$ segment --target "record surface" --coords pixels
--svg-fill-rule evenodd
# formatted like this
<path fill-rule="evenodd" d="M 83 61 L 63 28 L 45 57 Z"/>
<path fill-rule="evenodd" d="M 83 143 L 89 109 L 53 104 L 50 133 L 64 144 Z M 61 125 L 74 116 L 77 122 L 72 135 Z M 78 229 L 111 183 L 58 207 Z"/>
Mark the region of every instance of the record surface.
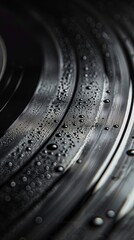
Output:
<path fill-rule="evenodd" d="M 85 1 L 81 0 L 67 1 L 19 1 L 1 1 L 0 6 L 0 240 L 114 240 L 134 240 L 134 227 L 134 118 L 133 92 L 134 82 L 134 1 Z"/>

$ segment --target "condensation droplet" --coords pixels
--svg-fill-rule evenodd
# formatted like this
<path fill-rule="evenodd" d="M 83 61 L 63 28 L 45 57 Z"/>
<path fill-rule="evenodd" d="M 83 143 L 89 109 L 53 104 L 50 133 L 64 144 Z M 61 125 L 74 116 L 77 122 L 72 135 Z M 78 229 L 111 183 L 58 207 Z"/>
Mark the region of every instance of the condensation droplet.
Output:
<path fill-rule="evenodd" d="M 86 71 L 90 70 L 89 69 L 88 66 L 85 66 L 84 69 Z"/>
<path fill-rule="evenodd" d="M 39 161 L 35 163 L 38 165 L 36 166 L 40 166 L 41 164 L 41 162 Z"/>
<path fill-rule="evenodd" d="M 110 100 L 108 99 L 106 99 L 105 98 L 104 103 L 110 103 Z"/>
<path fill-rule="evenodd" d="M 10 167 L 14 166 L 13 165 L 12 162 L 9 162 L 8 165 Z"/>
<path fill-rule="evenodd" d="M 127 151 L 127 154 L 130 156 L 134 156 L 134 149 L 131 149 Z"/>
<path fill-rule="evenodd" d="M 33 141 L 32 140 L 28 140 L 28 143 L 31 144 L 32 144 Z"/>
<path fill-rule="evenodd" d="M 77 161 L 78 164 L 81 164 L 82 162 L 81 158 L 80 160 L 79 158 Z"/>
<path fill-rule="evenodd" d="M 112 210 L 108 210 L 107 213 L 107 217 L 112 218 L 115 216 L 115 212 Z"/>
<path fill-rule="evenodd" d="M 85 62 L 87 60 L 87 56 L 84 55 L 82 58 Z"/>
<path fill-rule="evenodd" d="M 46 179 L 49 179 L 47 180 L 51 179 L 51 175 L 50 174 L 47 174 L 45 175 Z"/>
<path fill-rule="evenodd" d="M 31 148 L 30 147 L 26 147 L 26 151 L 29 152 L 31 151 Z"/>
<path fill-rule="evenodd" d="M 27 177 L 23 176 L 25 177 L 22 177 L 22 181 L 25 182 L 27 182 Z"/>
<path fill-rule="evenodd" d="M 119 128 L 119 126 L 120 125 L 116 124 L 112 127 L 117 128 Z"/>
<path fill-rule="evenodd" d="M 67 124 L 63 124 L 62 128 L 67 128 L 69 126 Z"/>
<path fill-rule="evenodd" d="M 64 167 L 62 166 L 58 166 L 57 168 L 56 166 L 56 171 L 59 172 L 63 172 L 64 171 Z"/>
<path fill-rule="evenodd" d="M 79 115 L 79 118 L 84 118 L 84 115 Z"/>
<path fill-rule="evenodd" d="M 96 217 L 95 219 L 94 217 L 93 224 L 98 227 L 99 227 L 103 225 L 104 224 L 104 220 L 100 217 Z"/>
<path fill-rule="evenodd" d="M 56 150 L 58 148 L 57 144 L 53 143 L 51 145 L 50 143 L 47 147 L 48 150 Z"/>
<path fill-rule="evenodd" d="M 10 184 L 10 185 L 13 189 L 16 185 L 16 184 L 13 180 Z"/>
<path fill-rule="evenodd" d="M 61 133 L 57 133 L 56 136 L 57 137 L 61 137 L 62 136 Z"/>
<path fill-rule="evenodd" d="M 87 86 L 86 88 L 87 90 L 91 90 L 91 86 Z"/>

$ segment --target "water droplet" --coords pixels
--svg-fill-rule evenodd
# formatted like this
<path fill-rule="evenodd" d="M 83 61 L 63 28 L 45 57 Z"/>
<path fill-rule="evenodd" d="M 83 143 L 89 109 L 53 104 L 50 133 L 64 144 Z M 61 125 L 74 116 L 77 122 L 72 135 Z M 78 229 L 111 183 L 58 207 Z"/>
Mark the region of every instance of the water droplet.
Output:
<path fill-rule="evenodd" d="M 61 154 L 59 153 L 56 154 L 57 157 L 61 157 Z"/>
<path fill-rule="evenodd" d="M 25 154 L 21 153 L 17 156 L 20 158 L 24 157 L 24 155 Z"/>
<path fill-rule="evenodd" d="M 26 147 L 26 151 L 29 152 L 31 151 L 31 148 L 30 147 Z"/>
<path fill-rule="evenodd" d="M 115 212 L 112 210 L 108 210 L 107 213 L 107 215 L 109 218 L 113 218 L 115 216 Z"/>
<path fill-rule="evenodd" d="M 47 171 L 48 171 L 50 167 L 49 166 L 45 166 L 44 170 L 45 169 Z"/>
<path fill-rule="evenodd" d="M 88 79 L 88 74 L 87 73 L 84 75 L 86 79 L 87 77 Z"/>
<path fill-rule="evenodd" d="M 56 166 L 56 171 L 59 172 L 64 172 L 64 167 L 62 166 L 58 166 L 57 168 Z"/>
<path fill-rule="evenodd" d="M 79 115 L 79 118 L 84 118 L 84 115 Z"/>
<path fill-rule="evenodd" d="M 80 160 L 79 158 L 77 161 L 78 164 L 81 164 L 82 162 L 81 158 Z"/>
<path fill-rule="evenodd" d="M 116 124 L 112 127 L 117 128 L 119 128 L 119 126 L 120 125 Z"/>
<path fill-rule="evenodd" d="M 46 150 L 42 150 L 43 155 L 44 154 L 47 154 L 49 152 Z"/>
<path fill-rule="evenodd" d="M 100 217 L 96 217 L 95 219 L 94 217 L 93 224 L 98 227 L 99 227 L 103 225 L 104 223 L 103 219 Z"/>
<path fill-rule="evenodd" d="M 14 166 L 13 165 L 12 162 L 9 162 L 8 165 L 10 167 Z"/>
<path fill-rule="evenodd" d="M 38 187 L 42 186 L 42 182 L 40 181 L 38 181 L 37 184 L 37 186 L 40 186 Z"/>
<path fill-rule="evenodd" d="M 61 133 L 57 133 L 56 136 L 57 137 L 61 137 L 63 135 Z"/>
<path fill-rule="evenodd" d="M 84 55 L 82 58 L 85 62 L 87 60 L 87 56 Z"/>
<path fill-rule="evenodd" d="M 86 88 L 87 90 L 91 90 L 91 86 L 87 86 Z"/>
<path fill-rule="evenodd" d="M 51 179 L 51 175 L 50 174 L 47 174 L 45 175 L 46 179 L 49 179 L 47 180 Z"/>
<path fill-rule="evenodd" d="M 27 182 L 27 177 L 23 176 L 25 177 L 22 177 L 22 181 L 25 182 Z"/>
<path fill-rule="evenodd" d="M 35 218 L 35 223 L 37 224 L 41 224 L 43 221 L 42 217 L 38 216 Z"/>
<path fill-rule="evenodd" d="M 31 171 L 29 169 L 27 172 L 27 175 L 30 175 L 31 173 Z"/>
<path fill-rule="evenodd" d="M 13 189 L 16 185 L 16 184 L 13 180 L 10 184 L 10 185 Z"/>
<path fill-rule="evenodd" d="M 84 69 L 86 71 L 90 70 L 89 69 L 88 66 L 85 66 Z"/>
<path fill-rule="evenodd" d="M 35 163 L 37 164 L 35 165 L 40 166 L 41 164 L 41 162 L 39 161 Z"/>
<path fill-rule="evenodd" d="M 62 128 L 67 128 L 69 126 L 67 124 L 63 124 Z"/>
<path fill-rule="evenodd" d="M 57 144 L 53 143 L 51 145 L 50 143 L 47 147 L 48 150 L 56 150 L 58 148 Z"/>
<path fill-rule="evenodd" d="M 110 103 L 110 100 L 108 99 L 106 99 L 105 98 L 104 103 Z"/>
<path fill-rule="evenodd" d="M 127 154 L 130 156 L 134 156 L 134 149 L 131 149 L 127 151 Z"/>

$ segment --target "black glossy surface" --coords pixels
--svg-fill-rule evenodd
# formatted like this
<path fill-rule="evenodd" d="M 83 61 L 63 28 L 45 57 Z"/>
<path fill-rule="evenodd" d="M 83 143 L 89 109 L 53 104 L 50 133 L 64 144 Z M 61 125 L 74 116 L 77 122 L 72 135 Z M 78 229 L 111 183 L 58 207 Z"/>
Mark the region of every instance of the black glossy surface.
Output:
<path fill-rule="evenodd" d="M 0 107 L 0 206 L 0 235 L 2 240 L 90 240 L 104 239 L 111 240 L 132 240 L 133 234 L 133 223 L 134 219 L 133 210 L 134 195 L 133 184 L 134 179 L 133 166 L 133 135 L 133 118 L 134 114 L 133 103 L 133 64 L 134 50 L 133 41 L 134 35 L 133 20 L 133 1 L 128 4 L 124 1 L 116 3 L 112 1 L 78 1 L 48 2 L 40 1 L 6 2 L 2 1 L 0 5 Z"/>

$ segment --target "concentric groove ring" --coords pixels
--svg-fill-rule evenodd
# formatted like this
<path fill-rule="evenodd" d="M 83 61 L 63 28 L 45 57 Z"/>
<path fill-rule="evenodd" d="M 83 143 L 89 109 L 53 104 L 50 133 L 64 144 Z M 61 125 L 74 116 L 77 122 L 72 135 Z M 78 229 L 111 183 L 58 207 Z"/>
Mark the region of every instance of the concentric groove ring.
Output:
<path fill-rule="evenodd" d="M 11 3 L 2 1 L 0 5 L 0 126 L 0 220 L 1 224 L 0 233 L 2 240 L 71 240 L 101 239 L 105 240 L 118 239 L 130 240 L 133 233 L 132 223 L 133 219 L 133 160 L 134 152 L 133 141 L 134 137 L 133 124 L 133 74 L 134 70 L 133 21 L 133 4 L 130 0 L 130 7 L 123 1 L 122 6 L 120 0 L 115 6 L 114 1 L 72 1 L 64 2 L 24 1 L 19 3 L 15 0 Z M 129 230 L 125 232 L 125 226 Z"/>

